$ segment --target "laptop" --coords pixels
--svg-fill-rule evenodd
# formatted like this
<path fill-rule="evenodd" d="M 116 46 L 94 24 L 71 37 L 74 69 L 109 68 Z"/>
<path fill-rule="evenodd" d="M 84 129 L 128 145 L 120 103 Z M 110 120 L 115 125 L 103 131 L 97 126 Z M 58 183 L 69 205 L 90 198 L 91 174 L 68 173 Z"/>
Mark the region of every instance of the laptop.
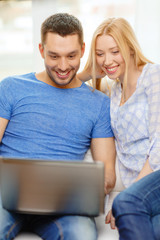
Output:
<path fill-rule="evenodd" d="M 50 161 L 30 159 L 6 158 L 0 157 L 0 186 L 2 202 L 2 206 L 7 210 L 30 214 L 74 215 L 97 216 L 104 212 L 104 165 L 102 162 L 66 161 Z"/>

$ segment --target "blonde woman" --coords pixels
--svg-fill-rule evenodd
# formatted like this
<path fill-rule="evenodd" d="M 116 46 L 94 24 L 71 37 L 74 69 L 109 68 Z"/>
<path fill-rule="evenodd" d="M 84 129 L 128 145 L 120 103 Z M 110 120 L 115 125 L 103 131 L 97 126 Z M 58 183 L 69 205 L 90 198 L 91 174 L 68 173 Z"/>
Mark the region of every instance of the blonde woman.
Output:
<path fill-rule="evenodd" d="M 120 173 L 123 184 L 127 188 L 132 184 L 145 176 L 160 169 L 160 107 L 160 65 L 154 64 L 143 55 L 133 30 L 129 23 L 124 18 L 109 18 L 102 23 L 96 30 L 93 36 L 90 52 L 87 63 L 83 71 L 78 75 L 81 80 L 86 81 L 92 78 L 93 82 L 93 88 L 97 88 L 101 90 L 101 79 L 105 76 L 114 81 L 111 87 L 111 108 L 110 112 L 111 116 L 111 125 L 115 136 L 117 155 L 117 159 Z M 157 233 L 160 236 L 155 229 L 151 216 L 147 228 L 142 225 L 139 229 L 138 235 L 133 235 L 133 225 L 129 225 L 132 229 L 132 234 L 123 236 L 124 232 L 130 233 L 129 226 L 126 227 L 128 220 L 127 216 L 136 215 L 140 218 L 141 214 L 135 207 L 134 211 L 129 213 L 128 202 L 124 200 L 126 196 L 123 192 L 119 195 L 123 198 L 123 206 L 119 205 L 121 198 L 118 196 L 114 205 L 114 214 L 116 217 L 116 224 L 120 230 L 120 239 L 160 239 L 155 237 Z M 145 188 L 145 193 L 138 196 L 145 196 L 151 190 L 146 187 L 151 186 L 147 184 L 144 189 L 145 182 L 141 185 L 141 180 L 139 190 L 142 193 Z M 111 227 L 114 228 L 114 220 L 109 213 L 106 219 L 107 223 L 111 222 Z M 136 198 L 137 192 L 134 199 L 132 199 L 135 206 L 139 201 L 143 201 L 142 198 Z M 142 229 L 146 229 L 147 238 L 140 235 Z M 125 220 L 122 228 L 120 218 L 119 217 L 125 215 Z M 153 201 L 160 201 L 160 192 L 158 196 L 153 197 Z M 152 173 L 152 183 L 158 178 Z M 148 217 L 149 213 L 141 208 L 142 212 L 146 214 L 145 217 Z M 160 214 L 160 211 L 156 212 L 153 211 L 154 216 Z M 134 195 L 134 187 L 132 187 L 132 195 Z M 149 206 L 153 206 L 152 202 L 149 201 Z M 157 189 L 159 186 L 159 181 L 157 181 Z M 139 218 L 138 220 L 140 226 L 141 221 Z M 133 220 L 135 224 L 136 219 Z"/>

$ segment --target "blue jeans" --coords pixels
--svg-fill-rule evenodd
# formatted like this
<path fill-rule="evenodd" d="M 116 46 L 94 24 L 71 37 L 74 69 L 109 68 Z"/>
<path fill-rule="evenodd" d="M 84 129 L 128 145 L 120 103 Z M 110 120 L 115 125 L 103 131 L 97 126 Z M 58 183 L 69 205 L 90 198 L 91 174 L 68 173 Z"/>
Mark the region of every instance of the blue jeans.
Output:
<path fill-rule="evenodd" d="M 144 240 L 148 239 L 153 240 L 160 240 L 160 169 L 150 174 L 137 182 L 133 184 L 127 189 L 120 193 L 115 199 L 113 203 L 112 209 L 113 215 L 116 220 L 116 226 L 118 227 L 120 238 L 120 240 Z"/>
<path fill-rule="evenodd" d="M 1 207 L 0 209 L 0 240 L 9 240 L 14 239 L 19 232 L 23 229 L 33 231 L 43 239 L 46 240 L 83 240 L 81 239 L 88 240 L 97 240 L 97 233 L 95 223 L 93 219 L 88 217 L 78 216 L 65 216 L 59 217 L 36 215 L 32 215 L 13 213 L 9 212 Z"/>

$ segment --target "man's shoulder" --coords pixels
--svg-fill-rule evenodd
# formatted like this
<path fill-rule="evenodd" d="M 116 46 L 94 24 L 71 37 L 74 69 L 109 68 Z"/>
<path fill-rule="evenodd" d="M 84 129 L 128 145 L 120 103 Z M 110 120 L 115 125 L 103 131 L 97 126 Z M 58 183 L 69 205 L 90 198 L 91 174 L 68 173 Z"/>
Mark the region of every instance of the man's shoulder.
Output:
<path fill-rule="evenodd" d="M 17 81 L 18 81 L 22 80 L 27 79 L 25 80 L 33 78 L 34 74 L 35 73 L 30 72 L 32 73 L 29 73 L 21 75 L 15 75 L 9 76 L 1 80 L 1 83 L 6 83 L 4 84 L 11 83 Z"/>
<path fill-rule="evenodd" d="M 89 84 L 85 84 L 84 83 L 85 87 L 87 94 L 88 94 L 95 99 L 101 99 L 103 101 L 105 99 L 109 101 L 109 97 L 104 93 L 96 89 L 94 90 L 92 89 L 94 88 L 88 85 Z"/>

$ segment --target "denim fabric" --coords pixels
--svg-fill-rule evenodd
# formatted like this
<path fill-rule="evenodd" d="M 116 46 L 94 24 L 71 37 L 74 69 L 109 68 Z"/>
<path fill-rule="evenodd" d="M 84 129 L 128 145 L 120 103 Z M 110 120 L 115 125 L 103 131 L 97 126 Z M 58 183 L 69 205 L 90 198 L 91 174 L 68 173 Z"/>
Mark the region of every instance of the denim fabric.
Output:
<path fill-rule="evenodd" d="M 120 193 L 114 200 L 112 209 L 114 217 L 115 217 L 120 236 L 120 240 L 144 240 L 148 239 L 153 240 L 160 240 L 160 169 L 150 174 L 137 182 L 133 184 L 127 189 Z"/>
<path fill-rule="evenodd" d="M 47 240 L 85 240 L 97 240 L 97 232 L 95 223 L 93 219 L 88 217 L 78 216 L 69 216 L 57 217 L 49 216 L 20 214 L 8 212 L 8 211 L 0 207 L 0 240 L 9 240 L 14 239 L 19 232 L 21 230 L 25 227 L 26 231 L 26 225 L 29 230 L 34 232 L 39 235 L 42 239 Z"/>
<path fill-rule="evenodd" d="M 94 220 L 88 217 L 78 216 L 64 216 L 62 217 L 56 218 L 54 219 L 50 217 L 46 217 L 46 219 L 42 217 L 41 218 L 37 218 L 37 223 L 33 230 L 40 236 L 44 239 L 49 240 L 83 240 L 81 239 L 90 240 L 96 240 L 97 238 L 97 233 Z"/>
<path fill-rule="evenodd" d="M 2 208 L 0 208 L 0 240 L 10 240 L 15 238 L 15 237 L 19 232 L 22 228 L 23 225 L 25 221 L 25 216 L 17 214 L 11 213 L 10 213 Z"/>

